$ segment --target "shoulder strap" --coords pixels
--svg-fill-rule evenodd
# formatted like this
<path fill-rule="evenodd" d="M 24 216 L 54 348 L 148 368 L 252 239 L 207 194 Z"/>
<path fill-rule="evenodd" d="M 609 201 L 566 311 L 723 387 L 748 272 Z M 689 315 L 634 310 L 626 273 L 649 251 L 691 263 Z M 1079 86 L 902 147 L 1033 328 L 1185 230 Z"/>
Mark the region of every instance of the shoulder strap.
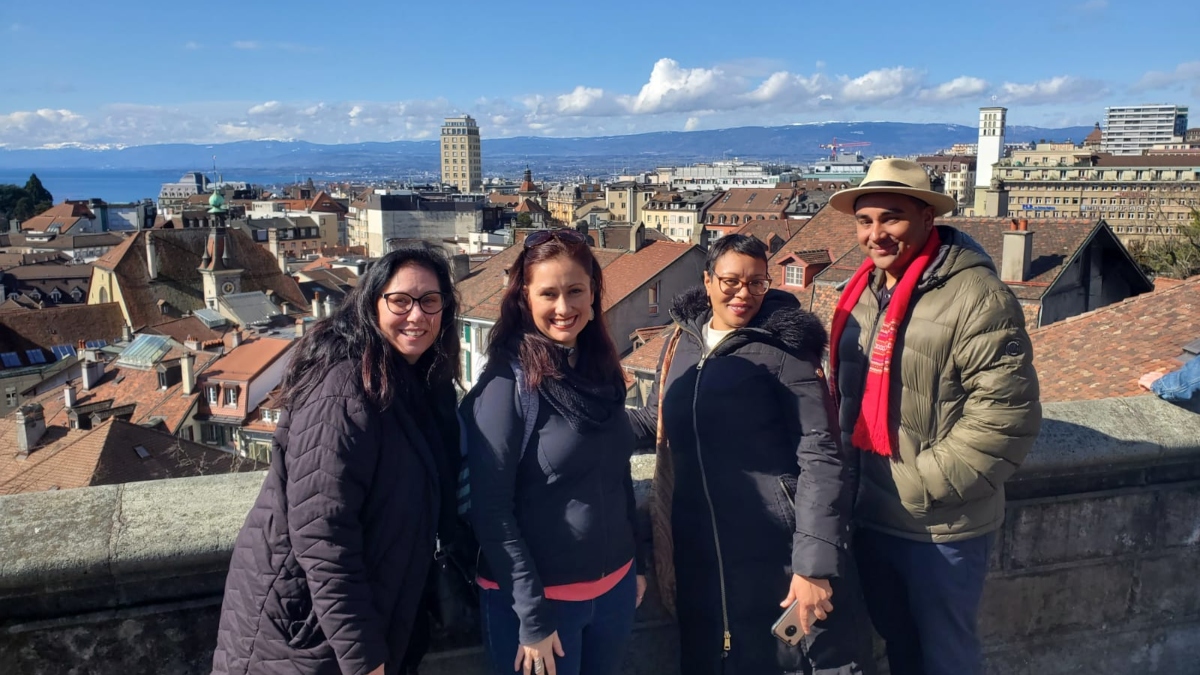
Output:
<path fill-rule="evenodd" d="M 529 391 L 525 380 L 523 370 L 518 359 L 513 358 L 509 363 L 514 374 L 517 394 L 516 401 L 518 409 L 524 420 L 524 429 L 521 443 L 520 458 L 523 459 L 525 452 L 534 432 L 539 412 L 539 394 L 535 391 Z"/>

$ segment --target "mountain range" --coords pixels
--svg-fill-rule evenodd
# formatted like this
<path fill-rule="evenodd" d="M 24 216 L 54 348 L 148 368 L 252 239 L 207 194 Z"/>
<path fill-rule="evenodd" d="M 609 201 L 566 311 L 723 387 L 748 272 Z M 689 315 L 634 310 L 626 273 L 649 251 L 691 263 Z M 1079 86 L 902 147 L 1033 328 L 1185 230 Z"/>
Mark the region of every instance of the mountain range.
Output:
<path fill-rule="evenodd" d="M 772 127 L 749 127 L 687 132 L 657 132 L 632 135 L 573 138 L 518 137 L 481 140 L 485 175 L 510 175 L 529 165 L 541 177 L 643 171 L 659 166 L 738 158 L 749 161 L 809 164 L 830 154 L 820 146 L 833 142 L 867 142 L 871 145 L 856 147 L 867 156 L 901 156 L 932 153 L 957 144 L 977 141 L 977 128 L 957 124 L 873 122 L 830 122 Z M 264 140 L 214 144 L 163 144 L 125 147 L 64 145 L 56 148 L 26 149 L 0 149 L 0 169 L 19 170 L 56 169 L 118 171 L 151 170 L 204 170 L 216 163 L 225 171 L 238 169 L 306 172 L 312 175 L 370 177 L 437 173 L 439 166 L 439 148 L 437 140 L 380 142 L 328 145 L 292 140 Z M 1048 128 L 1009 126 L 1006 141 L 1069 140 L 1080 142 L 1093 128 L 1087 127 Z"/>

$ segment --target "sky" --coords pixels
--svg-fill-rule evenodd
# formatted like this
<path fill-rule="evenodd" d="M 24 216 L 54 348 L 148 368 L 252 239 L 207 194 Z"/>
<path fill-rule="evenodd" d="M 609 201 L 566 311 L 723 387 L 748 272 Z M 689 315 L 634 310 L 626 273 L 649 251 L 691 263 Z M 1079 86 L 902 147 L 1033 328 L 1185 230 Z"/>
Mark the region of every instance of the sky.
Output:
<path fill-rule="evenodd" d="M 424 2 L 372 0 L 345 3 L 305 0 L 184 3 L 144 0 L 23 2 L 0 0 L 0 147 L 14 148 L 294 139 L 322 143 L 434 139 L 445 115 L 471 114 L 485 137 L 538 136 L 573 137 L 836 121 L 883 121 L 976 124 L 980 106 L 1005 105 L 1010 124 L 1056 127 L 1102 122 L 1105 106 L 1152 102 L 1191 105 L 1200 119 L 1200 3 L 1193 0 L 1056 0 L 857 2 L 796 0 L 645 2 Z"/>

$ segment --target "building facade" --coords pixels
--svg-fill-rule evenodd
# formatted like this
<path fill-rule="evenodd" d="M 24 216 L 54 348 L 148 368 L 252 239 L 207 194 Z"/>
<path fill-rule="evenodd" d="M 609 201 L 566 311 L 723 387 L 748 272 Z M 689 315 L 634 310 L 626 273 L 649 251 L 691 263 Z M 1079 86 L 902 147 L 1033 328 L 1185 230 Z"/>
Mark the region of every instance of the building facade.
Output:
<path fill-rule="evenodd" d="M 706 207 L 721 193 L 715 192 L 687 192 L 660 193 L 646 203 L 642 210 L 642 221 L 646 227 L 659 231 L 674 241 L 684 243 L 699 243 L 698 228 L 702 230 Z"/>
<path fill-rule="evenodd" d="M 429 199 L 410 191 L 392 193 L 378 191 L 351 203 L 348 221 L 348 230 L 351 246 L 364 246 L 371 257 L 382 256 L 389 251 L 389 242 L 393 240 L 421 240 L 466 239 L 472 234 L 497 230 L 500 225 L 501 208 L 489 206 L 483 201 L 453 201 Z"/>
<path fill-rule="evenodd" d="M 1103 132 L 1102 151 L 1117 155 L 1137 155 L 1157 144 L 1169 143 L 1176 138 L 1182 139 L 1187 133 L 1189 107 L 1166 104 L 1147 104 L 1132 106 L 1115 106 L 1106 108 L 1106 124 Z"/>
<path fill-rule="evenodd" d="M 1155 236 L 1175 236 L 1190 220 L 1192 211 L 1200 207 L 1200 156 L 1179 155 L 1129 156 L 1099 155 L 1089 158 L 1085 164 L 1070 166 L 1017 165 L 1014 157 L 1003 161 L 994 169 L 1007 194 L 1007 213 L 1030 218 L 1074 218 L 1103 219 L 1125 244 Z"/>
<path fill-rule="evenodd" d="M 456 186 L 461 193 L 473 193 L 482 191 L 481 148 L 479 129 L 474 119 L 468 115 L 445 118 L 441 131 L 441 151 L 442 183 Z"/>

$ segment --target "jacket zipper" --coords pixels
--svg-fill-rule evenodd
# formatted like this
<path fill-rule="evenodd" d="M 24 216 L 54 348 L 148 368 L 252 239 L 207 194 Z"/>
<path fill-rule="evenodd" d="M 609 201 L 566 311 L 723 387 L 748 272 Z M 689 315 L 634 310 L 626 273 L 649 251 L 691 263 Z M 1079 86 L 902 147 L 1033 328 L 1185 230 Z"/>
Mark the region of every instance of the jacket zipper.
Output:
<path fill-rule="evenodd" d="M 723 557 L 714 505 L 711 496 L 704 462 L 698 425 L 698 417 L 697 404 L 703 367 L 709 357 L 716 352 L 721 343 L 717 344 L 713 349 L 702 355 L 696 366 L 698 371 L 693 394 L 693 431 L 696 443 L 697 457 L 701 475 L 702 484 L 708 507 L 713 532 L 718 568 L 719 586 L 721 602 L 723 633 L 723 647 L 722 658 L 727 658 L 731 649 L 731 634 L 728 613 L 727 595 L 723 562 Z M 699 341 L 702 348 L 706 346 L 702 336 Z M 721 342 L 726 340 L 731 336 L 727 336 Z"/>

